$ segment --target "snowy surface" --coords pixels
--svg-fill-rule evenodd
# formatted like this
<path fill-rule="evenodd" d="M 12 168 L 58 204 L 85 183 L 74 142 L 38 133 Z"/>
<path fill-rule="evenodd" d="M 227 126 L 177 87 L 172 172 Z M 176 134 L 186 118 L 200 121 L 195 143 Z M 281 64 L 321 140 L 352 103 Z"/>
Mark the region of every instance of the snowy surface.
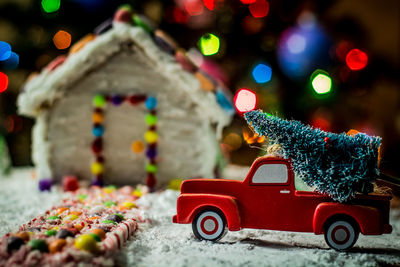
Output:
<path fill-rule="evenodd" d="M 190 225 L 179 225 L 171 223 L 171 218 L 176 212 L 176 199 L 179 192 L 167 190 L 142 197 L 139 203 L 144 210 L 143 215 L 150 220 L 151 224 L 142 224 L 138 232 L 117 256 L 119 264 L 123 266 L 245 266 L 309 266 L 313 265 L 322 266 L 400 266 L 400 210 L 393 210 L 391 216 L 391 223 L 394 229 L 393 234 L 367 237 L 362 235 L 351 252 L 341 253 L 328 249 L 322 235 L 317 236 L 310 233 L 300 233 L 257 230 L 242 230 L 238 232 L 230 232 L 218 243 L 198 241 L 194 238 Z M 10 231 L 15 231 L 19 226 L 59 201 L 61 192 L 39 193 L 37 189 L 37 181 L 32 179 L 29 169 L 15 171 L 12 178 L 0 178 L 0 236 Z"/>

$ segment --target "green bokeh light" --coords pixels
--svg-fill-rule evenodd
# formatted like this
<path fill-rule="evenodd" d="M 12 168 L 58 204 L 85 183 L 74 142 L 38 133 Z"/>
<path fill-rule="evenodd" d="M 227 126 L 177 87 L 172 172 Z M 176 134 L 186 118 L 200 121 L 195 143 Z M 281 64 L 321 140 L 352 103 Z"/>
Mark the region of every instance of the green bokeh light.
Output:
<path fill-rule="evenodd" d="M 60 7 L 60 0 L 42 0 L 41 3 L 41 5 L 43 9 L 46 13 L 52 13 L 58 11 Z"/>
<path fill-rule="evenodd" d="M 326 94 L 330 92 L 332 88 L 332 80 L 328 73 L 322 70 L 317 69 L 319 70 L 314 71 L 310 78 L 312 86 L 315 92 L 320 95 Z"/>
<path fill-rule="evenodd" d="M 199 42 L 199 46 L 201 51 L 203 55 L 208 56 L 218 53 L 220 46 L 220 41 L 219 37 L 213 34 L 207 33 L 200 38 Z"/>

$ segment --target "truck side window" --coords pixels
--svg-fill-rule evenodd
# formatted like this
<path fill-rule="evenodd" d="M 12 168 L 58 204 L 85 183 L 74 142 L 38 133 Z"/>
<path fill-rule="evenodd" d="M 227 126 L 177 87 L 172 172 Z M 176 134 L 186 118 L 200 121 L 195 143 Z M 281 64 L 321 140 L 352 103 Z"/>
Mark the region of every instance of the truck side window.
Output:
<path fill-rule="evenodd" d="M 266 164 L 259 166 L 255 173 L 254 174 L 252 179 L 252 183 L 279 183 L 279 184 L 288 182 L 288 170 L 286 165 L 284 164 Z"/>

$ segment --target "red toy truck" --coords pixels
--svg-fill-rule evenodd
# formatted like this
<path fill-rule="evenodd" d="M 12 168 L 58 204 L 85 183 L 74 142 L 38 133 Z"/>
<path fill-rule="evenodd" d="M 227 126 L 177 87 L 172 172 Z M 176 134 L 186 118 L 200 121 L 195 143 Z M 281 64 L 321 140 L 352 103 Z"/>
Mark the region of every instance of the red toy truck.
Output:
<path fill-rule="evenodd" d="M 194 235 L 202 240 L 218 241 L 226 232 L 226 227 L 231 231 L 237 231 L 243 228 L 263 229 L 284 231 L 307 232 L 312 232 L 316 234 L 324 234 L 326 243 L 335 250 L 344 251 L 350 249 L 356 242 L 360 232 L 365 235 L 378 235 L 391 233 L 392 227 L 389 223 L 390 195 L 371 194 L 367 195 L 358 195 L 348 203 L 341 203 L 335 202 L 328 196 L 316 192 L 304 191 L 296 191 L 294 183 L 294 174 L 289 160 L 275 157 L 260 157 L 253 163 L 247 176 L 243 181 L 219 179 L 197 179 L 184 181 L 181 186 L 181 194 L 178 198 L 177 207 L 177 215 L 173 216 L 173 222 L 183 224 L 192 223 Z"/>

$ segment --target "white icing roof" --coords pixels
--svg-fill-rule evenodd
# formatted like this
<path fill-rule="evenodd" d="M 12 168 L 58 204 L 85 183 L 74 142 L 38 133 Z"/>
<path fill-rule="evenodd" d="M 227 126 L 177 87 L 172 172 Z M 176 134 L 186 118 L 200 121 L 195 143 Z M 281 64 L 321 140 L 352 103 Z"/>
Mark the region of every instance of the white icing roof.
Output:
<path fill-rule="evenodd" d="M 19 113 L 25 115 L 32 117 L 38 116 L 42 110 L 50 106 L 58 99 L 62 97 L 66 88 L 71 84 L 79 80 L 87 71 L 104 62 L 113 54 L 120 50 L 120 44 L 127 41 L 132 41 L 142 49 L 146 56 L 155 62 L 155 71 L 159 71 L 161 75 L 175 82 L 178 90 L 186 91 L 189 99 L 203 110 L 205 118 L 218 125 L 218 132 L 221 133 L 222 128 L 230 122 L 232 113 L 225 111 L 218 103 L 215 93 L 201 89 L 200 83 L 193 73 L 184 70 L 173 56 L 161 50 L 154 42 L 150 34 L 140 27 L 134 26 L 124 23 L 114 21 L 111 29 L 99 35 L 93 40 L 89 42 L 81 49 L 75 53 L 69 54 L 63 63 L 52 71 L 45 67 L 40 74 L 28 81 L 25 85 L 23 91 L 19 96 L 17 102 Z"/>

